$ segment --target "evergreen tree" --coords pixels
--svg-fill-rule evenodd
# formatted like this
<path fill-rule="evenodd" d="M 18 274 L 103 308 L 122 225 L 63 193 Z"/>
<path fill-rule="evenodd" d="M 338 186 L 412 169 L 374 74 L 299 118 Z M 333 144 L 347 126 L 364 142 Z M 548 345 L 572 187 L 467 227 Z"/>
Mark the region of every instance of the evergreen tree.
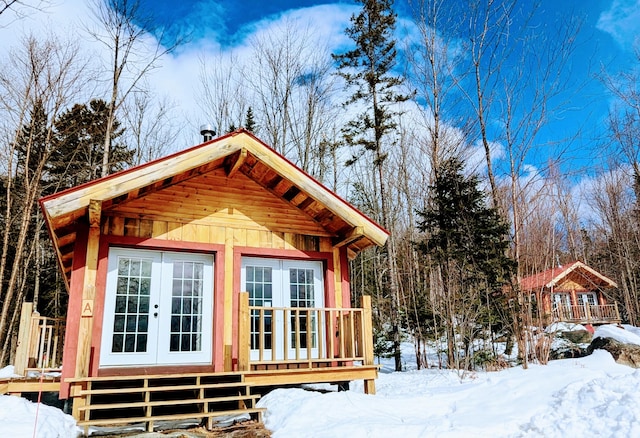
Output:
<path fill-rule="evenodd" d="M 253 133 L 256 129 L 257 128 L 253 113 L 252 107 L 250 105 L 247 110 L 245 122 L 245 128 L 249 131 Z"/>
<path fill-rule="evenodd" d="M 26 179 L 32 178 L 37 170 L 43 156 L 48 153 L 47 141 L 48 143 L 47 134 L 48 118 L 41 100 L 37 100 L 31 110 L 30 121 L 23 126 L 17 138 L 16 147 L 17 165 L 16 174 Z"/>
<path fill-rule="evenodd" d="M 56 191 L 90 181 L 101 176 L 104 150 L 104 137 L 106 133 L 109 107 L 105 101 L 99 99 L 95 99 L 86 104 L 76 104 L 71 109 L 60 115 L 55 122 L 55 148 L 47 167 L 49 181 L 52 191 Z M 118 120 L 114 118 L 111 133 L 111 151 L 108 161 L 108 174 L 112 173 L 125 168 L 133 162 L 134 151 L 117 141 L 123 132 Z"/>
<path fill-rule="evenodd" d="M 385 148 L 393 143 L 389 138 L 397 126 L 393 118 L 399 114 L 393 110 L 393 106 L 410 98 L 397 91 L 403 80 L 391 73 L 396 62 L 396 52 L 394 35 L 396 16 L 392 8 L 393 0 L 356 0 L 363 6 L 359 14 L 351 16 L 351 25 L 345 32 L 355 42 L 355 48 L 344 53 L 332 55 L 338 63 L 339 74 L 345 81 L 348 87 L 355 90 L 345 104 L 364 108 L 343 130 L 345 142 L 354 148 L 353 156 L 347 164 L 353 164 L 368 152 L 372 155 L 372 162 L 380 203 L 379 208 L 371 213 L 377 214 L 383 227 L 392 230 L 389 218 L 390 209 L 385 161 L 388 155 Z M 385 283 L 390 303 L 390 319 L 396 370 L 401 370 L 399 314 L 400 301 L 397 283 L 394 237 L 392 233 L 385 249 L 387 276 Z"/>
<path fill-rule="evenodd" d="M 468 349 L 479 325 L 496 330 L 505 328 L 501 325 L 506 321 L 506 297 L 502 288 L 508 284 L 515 268 L 515 262 L 506 255 L 509 244 L 508 237 L 509 226 L 497 210 L 486 205 L 485 195 L 478 189 L 478 179 L 476 175 L 468 177 L 463 174 L 463 165 L 459 159 L 451 158 L 442 162 L 438 169 L 432 188 L 432 199 L 429 207 L 419 213 L 422 219 L 418 227 L 427 237 L 418 246 L 423 253 L 430 256 L 433 276 L 436 272 L 441 275 L 443 287 L 443 312 L 447 322 L 447 333 L 449 348 L 448 356 L 450 366 L 458 363 L 454 339 L 462 336 Z"/>

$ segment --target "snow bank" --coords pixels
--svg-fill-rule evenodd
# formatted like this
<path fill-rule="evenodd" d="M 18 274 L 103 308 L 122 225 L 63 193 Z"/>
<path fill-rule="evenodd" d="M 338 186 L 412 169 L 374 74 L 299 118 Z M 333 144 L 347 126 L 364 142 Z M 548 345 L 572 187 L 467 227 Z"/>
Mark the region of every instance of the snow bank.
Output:
<path fill-rule="evenodd" d="M 81 432 L 77 427 L 74 419 L 69 415 L 64 414 L 61 410 L 42 404 L 33 403 L 20 397 L 0 395 L 0 437 L 6 437 L 25 438 L 29 437 L 46 438 L 71 438 L 79 436 Z M 37 429 L 35 426 L 37 413 Z"/>
<path fill-rule="evenodd" d="M 615 325 L 604 325 L 597 328 L 594 334 L 594 339 L 598 337 L 603 338 L 611 338 L 621 343 L 627 344 L 631 344 L 640 345 L 640 334 L 637 328 L 633 327 L 633 330 L 628 329 L 619 327 Z"/>
<path fill-rule="evenodd" d="M 14 365 L 10 365 L 0 369 L 0 378 L 5 378 L 20 377 L 22 377 L 14 373 Z"/>
<path fill-rule="evenodd" d="M 354 438 L 386 438 L 390 437 L 413 438 L 432 436 L 447 438 L 472 437 L 556 437 L 577 436 L 622 437 L 640 436 L 640 371 L 617 363 L 607 351 L 597 350 L 591 355 L 583 358 L 552 361 L 547 365 L 531 365 L 528 370 L 516 367 L 497 372 L 461 373 L 457 371 L 433 369 L 381 374 L 376 383 L 377 395 L 364 395 L 362 382 L 353 382 L 351 391 L 323 393 L 301 389 L 277 389 L 261 399 L 258 405 L 267 408 L 264 418 L 265 424 L 273 433 L 273 438 L 302 436 L 316 438 L 343 436 Z M 17 397 L 0 396 L 0 438 L 33 437 L 37 405 Z M 79 432 L 73 418 L 54 408 L 40 404 L 35 437 L 41 438 L 76 437 Z M 599 336 L 624 337 L 625 342 L 639 337 L 637 331 L 608 326 L 599 329 Z"/>
<path fill-rule="evenodd" d="M 551 324 L 545 328 L 545 333 L 553 333 L 567 331 L 585 331 L 587 330 L 585 326 L 581 324 L 578 324 L 566 322 L 558 322 Z"/>
<path fill-rule="evenodd" d="M 500 372 L 469 374 L 463 378 L 453 370 L 427 370 L 379 375 L 376 396 L 362 394 L 362 383 L 354 384 L 352 391 L 323 394 L 299 389 L 278 389 L 263 397 L 259 405 L 267 408 L 264 425 L 274 432 L 274 438 L 295 436 L 322 437 L 348 436 L 352 438 L 399 436 L 405 438 L 429 436 L 448 437 L 484 436 L 501 437 L 516 437 L 585 435 L 606 437 L 623 436 L 640 436 L 640 412 L 637 408 L 640 396 L 635 389 L 640 386 L 640 372 L 616 363 L 609 353 L 600 350 L 585 358 L 553 361 L 547 366 L 533 365 L 527 370 L 512 368 Z"/>

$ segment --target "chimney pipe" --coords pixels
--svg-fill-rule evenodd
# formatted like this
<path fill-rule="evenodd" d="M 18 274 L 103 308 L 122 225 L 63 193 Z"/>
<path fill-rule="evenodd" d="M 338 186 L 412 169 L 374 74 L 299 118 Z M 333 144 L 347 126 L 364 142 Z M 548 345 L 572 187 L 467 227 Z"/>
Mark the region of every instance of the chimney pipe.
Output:
<path fill-rule="evenodd" d="M 201 125 L 200 129 L 200 133 L 203 137 L 203 142 L 207 142 L 213 139 L 216 134 L 215 130 L 213 128 L 210 124 L 204 124 L 206 125 Z"/>

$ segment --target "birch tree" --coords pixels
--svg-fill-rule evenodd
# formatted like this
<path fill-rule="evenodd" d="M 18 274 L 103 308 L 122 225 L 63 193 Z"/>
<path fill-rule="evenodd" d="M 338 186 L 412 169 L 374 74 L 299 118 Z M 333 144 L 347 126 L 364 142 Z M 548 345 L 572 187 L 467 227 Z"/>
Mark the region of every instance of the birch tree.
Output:
<path fill-rule="evenodd" d="M 130 94 L 140 89 L 147 74 L 157 67 L 160 59 L 177 47 L 179 41 L 164 47 L 163 42 L 163 30 L 154 24 L 153 18 L 147 15 L 139 0 L 93 0 L 92 11 L 98 25 L 87 25 L 87 31 L 92 38 L 103 46 L 110 55 L 110 61 L 104 70 L 109 73 L 108 99 L 109 110 L 104 141 L 104 149 L 101 176 L 108 175 L 109 169 L 111 146 L 111 134 L 116 115 Z"/>
<path fill-rule="evenodd" d="M 24 297 L 23 278 L 25 271 L 25 260 L 31 252 L 30 245 L 33 239 L 31 226 L 37 199 L 41 196 L 41 182 L 46 163 L 52 152 L 53 121 L 80 92 L 84 84 L 83 70 L 86 64 L 81 58 L 76 44 L 51 38 L 42 41 L 31 36 L 25 39 L 21 47 L 14 49 L 0 71 L 0 109 L 3 121 L 3 154 L 6 160 L 3 208 L 2 250 L 0 256 L 0 298 L 2 305 L 0 316 L 0 345 L 2 349 L 0 365 L 5 365 L 10 351 L 8 347 L 12 329 L 11 322 Z"/>

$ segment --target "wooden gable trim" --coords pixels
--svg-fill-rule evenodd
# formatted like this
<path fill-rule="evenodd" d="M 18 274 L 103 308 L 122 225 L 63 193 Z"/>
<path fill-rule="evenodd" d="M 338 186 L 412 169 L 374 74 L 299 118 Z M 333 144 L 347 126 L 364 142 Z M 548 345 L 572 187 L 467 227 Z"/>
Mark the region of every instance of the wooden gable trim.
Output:
<path fill-rule="evenodd" d="M 333 246 L 338 248 L 344 246 L 349 245 L 360 239 L 364 238 L 364 230 L 362 226 L 357 226 L 352 229 L 340 238 L 333 240 Z"/>
<path fill-rule="evenodd" d="M 283 157 L 264 145 L 256 148 L 257 139 L 247 145 L 250 152 L 257 160 L 273 170 L 286 180 L 292 182 L 295 187 L 336 215 L 353 227 L 361 226 L 364 232 L 373 243 L 379 246 L 384 246 L 389 233 L 353 207 Z M 277 195 L 292 201 L 298 193 L 286 195 L 291 192 L 290 188 L 282 193 L 274 191 Z M 247 175 L 253 177 L 253 168 Z"/>
<path fill-rule="evenodd" d="M 240 130 L 192 148 L 43 198 L 40 203 L 68 290 L 72 262 L 74 258 L 75 228 L 84 220 L 95 222 L 98 216 L 90 210 L 90 200 L 100 203 L 101 216 L 108 217 L 112 209 L 137 200 L 147 195 L 222 167 L 229 178 L 237 175 L 238 170 L 280 199 L 298 210 L 324 230 L 326 236 L 332 236 L 337 247 L 346 246 L 350 258 L 360 251 L 372 245 L 384 245 L 388 236 L 388 232 L 305 172 L 245 130 Z"/>
<path fill-rule="evenodd" d="M 588 272 L 608 284 L 609 287 L 613 288 L 617 288 L 617 283 L 607 277 L 603 275 L 581 262 L 576 261 L 568 268 L 560 273 L 548 283 L 544 287 L 551 288 L 555 286 L 560 283 L 559 282 L 570 274 L 574 271 L 579 270 L 583 270 Z M 599 288 L 600 286 L 597 285 L 591 280 L 586 276 L 582 275 L 583 278 L 594 286 Z"/>
<path fill-rule="evenodd" d="M 232 178 L 244 163 L 247 157 L 248 153 L 246 148 L 242 148 L 240 151 L 230 156 L 228 161 L 229 161 L 226 167 L 227 169 L 226 173 L 228 178 Z"/>
<path fill-rule="evenodd" d="M 42 204 L 55 224 L 59 218 L 69 216 L 74 220 L 81 216 L 91 199 L 106 201 L 125 195 L 125 199 L 129 193 L 144 187 L 150 187 L 171 177 L 199 167 L 203 164 L 221 159 L 241 149 L 239 145 L 230 143 L 230 138 L 227 142 L 210 144 L 208 148 L 203 148 L 188 154 L 175 155 L 164 160 L 153 162 L 148 165 L 136 168 L 131 172 L 122 172 L 86 185 L 44 199 Z"/>

